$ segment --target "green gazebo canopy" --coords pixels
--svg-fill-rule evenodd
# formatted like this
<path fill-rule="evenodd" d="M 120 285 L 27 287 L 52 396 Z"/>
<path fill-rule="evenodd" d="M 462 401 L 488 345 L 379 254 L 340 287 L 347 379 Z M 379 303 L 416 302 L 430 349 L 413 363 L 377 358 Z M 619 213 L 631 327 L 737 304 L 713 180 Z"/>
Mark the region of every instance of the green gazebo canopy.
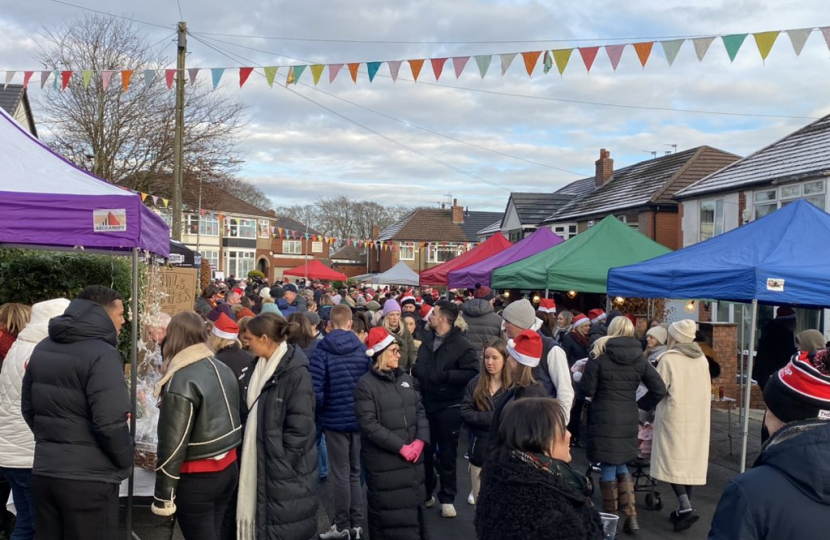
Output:
<path fill-rule="evenodd" d="M 613 216 L 609 216 L 594 226 L 563 243 L 520 261 L 494 270 L 492 275 L 491 286 L 500 289 L 546 289 L 563 291 L 572 290 L 588 293 L 606 293 L 608 272 L 610 268 L 635 264 L 670 252 L 671 250 L 636 231 Z"/>

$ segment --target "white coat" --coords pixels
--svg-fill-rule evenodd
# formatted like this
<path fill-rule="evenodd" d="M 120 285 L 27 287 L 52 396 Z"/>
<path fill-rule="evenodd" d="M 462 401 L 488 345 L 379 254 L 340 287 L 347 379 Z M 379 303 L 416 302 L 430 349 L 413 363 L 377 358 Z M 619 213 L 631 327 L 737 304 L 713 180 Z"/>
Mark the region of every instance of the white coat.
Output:
<path fill-rule="evenodd" d="M 48 336 L 49 319 L 63 314 L 70 302 L 65 299 L 54 299 L 35 304 L 32 309 L 31 321 L 19 334 L 4 361 L 0 376 L 0 467 L 20 469 L 31 469 L 33 465 L 35 446 L 33 434 L 23 418 L 21 411 L 21 387 L 27 364 L 36 345 Z"/>
<path fill-rule="evenodd" d="M 681 485 L 705 485 L 708 467 L 711 405 L 711 382 L 707 359 L 702 355 L 691 357 L 675 349 L 671 349 L 662 355 L 656 368 L 667 388 L 667 395 L 657 406 L 655 415 L 650 472 L 652 477 L 658 480 Z M 676 346 L 689 351 L 692 346 L 683 344 Z"/>

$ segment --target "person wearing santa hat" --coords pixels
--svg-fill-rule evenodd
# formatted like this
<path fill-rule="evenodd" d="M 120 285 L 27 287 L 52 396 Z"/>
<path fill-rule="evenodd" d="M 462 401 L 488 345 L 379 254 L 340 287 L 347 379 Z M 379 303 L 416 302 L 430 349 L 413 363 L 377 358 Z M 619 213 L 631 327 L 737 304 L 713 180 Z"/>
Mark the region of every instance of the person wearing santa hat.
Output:
<path fill-rule="evenodd" d="M 397 339 L 401 347 L 401 352 L 402 356 L 400 360 L 401 368 L 405 371 L 409 372 L 417 358 L 418 350 L 415 346 L 413 337 L 407 328 L 401 321 L 402 310 L 398 302 L 393 299 L 388 299 L 383 306 L 383 317 L 380 324 L 391 334 Z"/>
<path fill-rule="evenodd" d="M 589 347 L 589 343 L 588 334 L 591 327 L 590 320 L 583 314 L 578 314 L 573 317 L 571 331 L 562 337 L 562 346 L 567 356 L 569 365 L 573 366 L 574 362 L 588 357 Z"/>
<path fill-rule="evenodd" d="M 418 310 L 417 303 L 415 298 L 410 291 L 402 296 L 400 300 L 400 305 L 403 313 L 414 313 Z"/>
<path fill-rule="evenodd" d="M 770 437 L 750 470 L 732 480 L 725 488 L 712 520 L 708 540 L 770 540 L 788 538 L 803 540 L 827 539 L 826 516 L 830 515 L 830 384 L 830 353 L 823 349 L 814 353 L 806 353 L 791 361 L 766 381 L 763 398 L 767 407 L 765 421 Z"/>
<path fill-rule="evenodd" d="M 538 305 L 536 313 L 537 318 L 543 322 L 539 330 L 545 337 L 554 338 L 557 326 L 556 307 L 554 299 L 550 298 L 541 298 Z"/>
<path fill-rule="evenodd" d="M 253 357 L 247 352 L 241 349 L 241 344 L 239 340 L 239 325 L 222 313 L 212 327 L 209 342 L 210 345 L 216 353 L 216 358 L 232 369 L 237 379 L 241 376 L 244 370 L 249 367 L 253 361 Z"/>
<path fill-rule="evenodd" d="M 401 349 L 396 339 L 381 326 L 370 330 L 366 344 L 368 348 L 366 353 L 373 361 L 372 370 L 359 380 L 355 389 L 355 412 L 361 435 L 361 454 L 368 490 L 367 496 L 370 538 L 391 538 L 424 539 L 428 537 L 424 504 L 426 497 L 424 466 L 424 450 L 430 439 L 430 429 L 414 379 L 399 367 Z"/>

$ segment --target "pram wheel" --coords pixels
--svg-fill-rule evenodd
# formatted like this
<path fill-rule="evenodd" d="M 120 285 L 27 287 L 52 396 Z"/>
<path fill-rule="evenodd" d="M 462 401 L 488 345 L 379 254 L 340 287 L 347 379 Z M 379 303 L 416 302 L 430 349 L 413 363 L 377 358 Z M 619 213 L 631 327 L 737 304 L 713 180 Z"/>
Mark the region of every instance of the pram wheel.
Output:
<path fill-rule="evenodd" d="M 659 494 L 652 495 L 651 493 L 647 493 L 645 497 L 645 504 L 647 509 L 652 510 L 661 510 L 663 507 L 661 498 Z"/>

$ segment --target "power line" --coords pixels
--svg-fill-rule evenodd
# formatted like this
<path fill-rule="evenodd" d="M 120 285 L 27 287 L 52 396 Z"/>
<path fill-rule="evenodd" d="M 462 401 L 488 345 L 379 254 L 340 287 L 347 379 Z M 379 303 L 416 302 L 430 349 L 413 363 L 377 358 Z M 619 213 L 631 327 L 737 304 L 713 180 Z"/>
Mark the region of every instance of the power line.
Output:
<path fill-rule="evenodd" d="M 286 90 L 328 112 L 369 132 L 386 141 L 412 153 L 413 153 L 456 172 L 488 185 L 507 192 L 511 191 L 510 189 L 490 181 L 480 176 L 443 161 L 424 152 L 411 147 L 367 126 L 304 95 L 291 89 L 286 86 Z M 210 44 L 196 36 L 192 36 L 196 40 L 235 62 L 245 65 L 239 59 L 248 62 L 252 61 L 242 56 L 236 55 L 239 58 L 233 58 L 231 51 L 224 51 Z M 258 74 L 264 77 L 266 75 L 257 71 Z"/>
<path fill-rule="evenodd" d="M 178 20 L 183 21 L 184 19 L 184 17 L 182 11 L 180 0 L 177 0 L 178 11 L 179 13 L 180 19 Z"/>
<path fill-rule="evenodd" d="M 754 113 L 741 113 L 737 112 L 652 106 L 615 103 L 529 95 L 467 87 L 456 85 L 449 85 L 436 82 L 430 82 L 422 80 L 417 81 L 400 76 L 395 80 L 423 85 L 447 88 L 500 96 L 517 98 L 549 101 L 582 105 L 668 112 L 714 115 L 738 117 L 778 119 L 816 120 L 818 117 L 792 115 Z M 290 56 L 222 40 L 211 38 L 212 41 L 275 56 L 286 58 L 310 64 L 317 63 L 310 60 Z M 377 73 L 377 77 L 391 79 L 391 76 Z"/>
<path fill-rule="evenodd" d="M 61 0 L 46 0 L 51 2 L 71 7 L 86 11 L 108 16 L 125 20 L 150 26 L 167 29 L 171 29 L 173 25 L 162 25 L 124 16 L 117 15 L 107 12 L 75 4 Z"/>

